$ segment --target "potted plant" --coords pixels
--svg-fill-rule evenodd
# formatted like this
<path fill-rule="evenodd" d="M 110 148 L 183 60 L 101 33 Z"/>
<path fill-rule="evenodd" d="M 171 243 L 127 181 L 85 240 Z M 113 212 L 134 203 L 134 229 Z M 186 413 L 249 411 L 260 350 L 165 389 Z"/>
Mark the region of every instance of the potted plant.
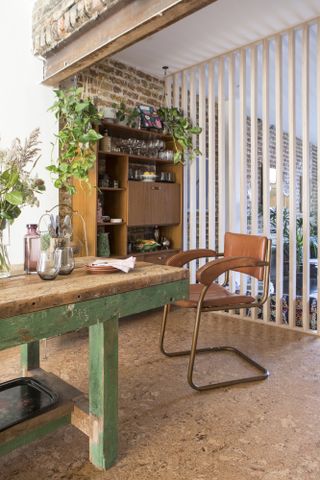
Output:
<path fill-rule="evenodd" d="M 191 161 L 195 156 L 202 155 L 198 147 L 194 147 L 193 140 L 194 136 L 198 136 L 202 132 L 202 128 L 197 125 L 193 126 L 191 120 L 185 117 L 179 109 L 175 107 L 160 107 L 157 111 L 167 132 L 171 135 L 173 140 L 175 153 L 174 154 L 174 163 L 183 163 L 183 158 L 187 153 Z"/>
<path fill-rule="evenodd" d="M 60 188 L 64 188 L 71 195 L 75 193 L 76 189 L 72 183 L 72 179 L 76 179 L 81 182 L 88 183 L 88 175 L 89 171 L 93 166 L 96 160 L 95 145 L 103 136 L 94 129 L 94 125 L 99 123 L 101 116 L 98 112 L 96 107 L 89 98 L 83 97 L 83 89 L 73 87 L 66 90 L 61 89 L 55 90 L 56 100 L 50 109 L 53 112 L 60 123 L 60 130 L 56 135 L 59 148 L 59 156 L 56 164 L 52 164 L 46 168 L 56 176 L 54 183 L 55 187 Z"/>
<path fill-rule="evenodd" d="M 115 103 L 112 104 L 112 107 L 115 109 L 116 121 L 121 124 L 124 125 L 134 128 L 138 128 L 139 124 L 140 114 L 139 110 L 136 107 L 132 108 L 127 107 L 125 103 L 123 101 L 118 105 Z"/>
<path fill-rule="evenodd" d="M 27 205 L 32 206 L 38 206 L 39 204 L 36 194 L 41 193 L 45 190 L 44 180 L 32 175 L 34 169 L 40 156 L 39 141 L 39 129 L 35 129 L 30 135 L 23 145 L 19 139 L 15 139 L 10 149 L 0 151 L 0 277 L 6 277 L 10 275 L 10 266 L 4 236 L 4 232 L 8 225 L 13 223 L 15 219 L 20 216 L 22 208 Z"/>

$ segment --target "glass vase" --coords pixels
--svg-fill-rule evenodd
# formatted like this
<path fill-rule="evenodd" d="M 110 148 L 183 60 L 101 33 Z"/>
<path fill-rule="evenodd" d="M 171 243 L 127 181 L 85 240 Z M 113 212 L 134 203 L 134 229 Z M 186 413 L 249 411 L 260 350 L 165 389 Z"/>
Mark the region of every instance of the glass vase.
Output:
<path fill-rule="evenodd" d="M 0 278 L 10 277 L 10 264 L 7 249 L 7 235 L 5 234 L 5 230 L 1 229 L 0 230 Z"/>

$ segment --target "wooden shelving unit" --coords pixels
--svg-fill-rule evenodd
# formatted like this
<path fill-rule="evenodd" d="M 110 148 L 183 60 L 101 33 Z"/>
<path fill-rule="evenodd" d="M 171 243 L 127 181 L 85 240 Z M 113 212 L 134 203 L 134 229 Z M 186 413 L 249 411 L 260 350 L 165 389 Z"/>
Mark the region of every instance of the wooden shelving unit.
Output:
<path fill-rule="evenodd" d="M 156 263 L 164 263 L 167 257 L 178 251 L 182 248 L 182 212 L 183 190 L 183 167 L 172 162 L 156 158 L 111 151 L 107 152 L 102 151 L 97 148 L 97 163 L 90 173 L 90 182 L 93 188 L 89 190 L 79 187 L 73 198 L 73 208 L 82 214 L 86 222 L 89 251 L 89 255 L 97 256 L 97 236 L 100 229 L 109 233 L 111 256 L 128 256 L 128 240 L 135 229 L 145 229 L 149 231 L 156 225 L 160 227 L 161 236 L 167 237 L 171 241 L 170 249 L 146 253 L 129 252 L 141 260 L 150 261 Z M 102 134 L 107 129 L 110 137 L 150 140 L 156 138 L 164 141 L 168 149 L 172 148 L 172 141 L 170 137 L 161 133 L 141 130 L 120 125 L 103 122 L 100 128 Z M 174 172 L 175 182 L 146 182 L 129 180 L 129 166 L 138 164 L 143 169 L 146 164 L 153 165 L 157 172 Z M 99 195 L 102 200 L 103 215 L 108 215 L 112 218 L 121 218 L 123 223 L 97 222 L 97 208 Z M 107 175 L 112 179 L 117 179 L 119 187 L 115 188 L 99 186 L 99 172 Z M 74 224 L 75 237 L 81 234 L 81 225 Z"/>

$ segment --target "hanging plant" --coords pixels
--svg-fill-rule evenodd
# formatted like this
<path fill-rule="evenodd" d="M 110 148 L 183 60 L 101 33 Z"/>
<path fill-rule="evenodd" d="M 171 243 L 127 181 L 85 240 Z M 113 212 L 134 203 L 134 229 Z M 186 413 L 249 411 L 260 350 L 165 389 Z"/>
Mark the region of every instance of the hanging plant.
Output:
<path fill-rule="evenodd" d="M 56 164 L 52 164 L 46 168 L 56 176 L 54 182 L 54 186 L 58 188 L 65 188 L 69 194 L 73 195 L 76 191 L 75 187 L 72 183 L 73 179 L 88 183 L 89 180 L 88 175 L 96 160 L 95 144 L 103 137 L 92 127 L 99 122 L 101 117 L 92 101 L 88 98 L 84 98 L 82 88 L 77 88 L 73 87 L 66 90 L 61 89 L 55 90 L 56 100 L 49 110 L 53 112 L 60 123 L 60 129 L 56 136 L 59 149 L 59 156 Z"/>
<path fill-rule="evenodd" d="M 202 132 L 202 128 L 197 125 L 193 126 L 192 121 L 186 118 L 178 108 L 174 107 L 162 107 L 157 110 L 157 112 L 164 126 L 173 139 L 175 153 L 174 154 L 174 163 L 183 163 L 183 158 L 188 154 L 190 160 L 201 154 L 199 148 L 194 146 L 193 142 L 194 136 L 198 136 Z"/>

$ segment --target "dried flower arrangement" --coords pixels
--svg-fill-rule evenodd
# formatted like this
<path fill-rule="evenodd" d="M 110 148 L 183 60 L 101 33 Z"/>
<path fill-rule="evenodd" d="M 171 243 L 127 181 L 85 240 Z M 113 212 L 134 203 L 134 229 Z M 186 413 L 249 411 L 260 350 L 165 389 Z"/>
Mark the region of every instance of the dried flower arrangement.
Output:
<path fill-rule="evenodd" d="M 11 148 L 7 150 L 0 150 L 0 230 L 4 229 L 7 222 L 12 223 L 21 213 L 21 208 L 27 205 L 34 206 L 38 206 L 39 204 L 36 194 L 45 191 L 44 181 L 36 176 L 31 175 L 40 157 L 39 140 L 39 129 L 35 129 L 25 141 L 24 144 L 17 138 L 13 141 Z"/>

